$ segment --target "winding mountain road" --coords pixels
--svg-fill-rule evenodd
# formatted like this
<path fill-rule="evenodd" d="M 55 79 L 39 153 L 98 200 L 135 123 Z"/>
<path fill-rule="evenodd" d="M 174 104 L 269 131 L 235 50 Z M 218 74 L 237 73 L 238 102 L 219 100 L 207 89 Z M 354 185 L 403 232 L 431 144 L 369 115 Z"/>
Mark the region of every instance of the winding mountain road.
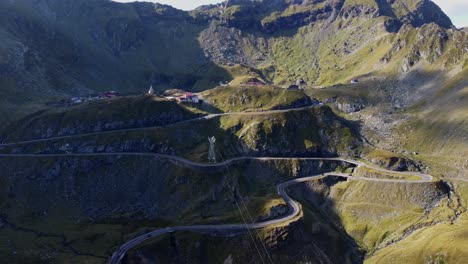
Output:
<path fill-rule="evenodd" d="M 301 211 L 301 205 L 287 194 L 286 189 L 293 185 L 332 176 L 344 177 L 350 180 L 371 181 L 393 183 L 417 183 L 432 182 L 434 178 L 430 175 L 411 172 L 396 172 L 385 169 L 359 161 L 347 158 L 334 157 L 326 158 L 298 157 L 240 157 L 234 158 L 218 163 L 210 164 L 191 161 L 181 157 L 164 154 L 140 152 L 119 152 L 103 153 L 70 153 L 48 154 L 0 154 L 0 157 L 13 157 L 17 158 L 38 157 L 80 157 L 103 156 L 144 156 L 165 159 L 169 160 L 180 166 L 184 166 L 192 168 L 221 168 L 226 167 L 240 161 L 249 160 L 271 161 L 278 160 L 308 160 L 345 162 L 360 167 L 367 167 L 384 173 L 395 174 L 403 176 L 418 176 L 421 180 L 385 179 L 371 178 L 352 176 L 348 174 L 336 173 L 327 173 L 320 175 L 311 176 L 291 179 L 282 183 L 277 186 L 277 192 L 283 198 L 290 210 L 288 214 L 280 218 L 257 223 L 241 224 L 203 225 L 180 226 L 163 228 L 155 230 L 137 237 L 123 244 L 111 257 L 110 264 L 120 264 L 128 251 L 138 245 L 157 236 L 178 231 L 183 231 L 198 232 L 203 231 L 208 232 L 225 231 L 242 231 L 262 228 L 278 224 L 286 223 L 299 215 Z M 165 125 L 149 127 L 131 128 L 87 133 L 44 138 L 11 143 L 1 143 L 0 147 L 16 146 L 26 144 L 51 141 L 55 140 L 86 136 L 99 135 L 111 133 L 136 131 L 178 125 L 203 120 L 207 120 L 221 116 L 236 115 L 261 115 L 299 111 L 315 107 L 316 106 L 309 106 L 299 108 L 280 110 L 274 110 L 259 112 L 239 112 L 216 114 L 209 115 Z"/>
<path fill-rule="evenodd" d="M 298 183 L 326 177 L 321 175 L 319 176 L 313 176 L 302 178 L 293 179 L 282 183 L 277 186 L 278 194 L 282 196 L 289 208 L 292 208 L 291 212 L 287 215 L 278 219 L 269 220 L 267 221 L 249 224 L 235 224 L 213 225 L 204 225 L 182 226 L 163 228 L 144 234 L 133 239 L 124 244 L 113 254 L 109 263 L 112 264 L 119 264 L 130 249 L 140 244 L 157 236 L 178 231 L 188 231 L 192 232 L 209 231 L 211 232 L 216 231 L 237 231 L 258 229 L 278 224 L 284 223 L 291 220 L 300 214 L 301 207 L 299 203 L 291 198 L 286 192 L 286 188 L 290 186 Z"/>
<path fill-rule="evenodd" d="M 300 215 L 300 204 L 289 196 L 286 191 L 287 187 L 300 183 L 315 180 L 330 176 L 337 176 L 346 178 L 352 180 L 357 180 L 392 183 L 413 183 L 432 182 L 434 178 L 430 175 L 422 174 L 411 172 L 397 172 L 391 171 L 375 166 L 366 164 L 359 161 L 341 158 L 288 158 L 266 157 L 242 157 L 230 159 L 220 163 L 210 164 L 198 163 L 178 157 L 158 154 L 154 154 L 159 156 L 187 164 L 191 166 L 212 167 L 227 166 L 237 161 L 246 160 L 308 160 L 331 161 L 336 161 L 345 162 L 359 166 L 369 167 L 379 171 L 399 174 L 403 176 L 414 175 L 420 176 L 421 180 L 401 180 L 381 179 L 350 176 L 349 174 L 335 173 L 327 173 L 319 175 L 292 179 L 282 183 L 277 186 L 277 192 L 283 198 L 290 210 L 289 214 L 280 218 L 267 221 L 249 224 L 204 225 L 182 226 L 163 228 L 144 234 L 133 239 L 122 245 L 111 257 L 110 264 L 120 264 L 122 260 L 130 249 L 140 244 L 157 236 L 178 231 L 188 231 L 192 232 L 203 231 L 231 231 L 258 229 L 263 228 L 277 224 L 285 223 Z"/>
<path fill-rule="evenodd" d="M 275 160 L 300 160 L 323 161 L 334 161 L 350 163 L 358 167 L 367 167 L 385 173 L 389 173 L 403 176 L 418 176 L 421 180 L 388 179 L 384 179 L 360 177 L 341 173 L 327 173 L 319 175 L 291 179 L 278 185 L 277 190 L 278 194 L 283 198 L 290 210 L 288 214 L 280 218 L 257 223 L 245 224 L 200 225 L 170 227 L 158 229 L 135 238 L 122 245 L 111 257 L 110 264 L 120 264 L 128 251 L 134 247 L 148 240 L 161 235 L 178 231 L 187 231 L 194 232 L 207 231 L 211 232 L 222 231 L 238 231 L 258 229 L 278 224 L 286 223 L 299 215 L 301 210 L 300 204 L 289 196 L 286 191 L 288 187 L 296 184 L 331 176 L 343 177 L 352 180 L 394 183 L 425 183 L 433 181 L 433 176 L 414 172 L 398 172 L 392 171 L 358 161 L 346 158 L 333 158 L 289 157 L 285 158 L 279 157 L 242 157 L 234 158 L 218 163 L 211 164 L 195 162 L 176 156 L 154 153 L 122 152 L 120 153 L 81 153 L 59 154 L 0 154 L 0 157 L 14 157 L 18 158 L 33 157 L 77 157 L 100 156 L 145 156 L 166 159 L 176 163 L 181 166 L 187 166 L 191 168 L 207 168 L 226 167 L 236 162 L 247 160 L 274 161 Z"/>
<path fill-rule="evenodd" d="M 156 153 L 142 152 L 100 152 L 98 153 L 69 153 L 47 154 L 10 154 L 0 153 L 0 157 L 15 157 L 19 158 L 23 157 L 81 157 L 104 156 L 142 156 L 160 158 L 169 160 L 180 166 L 184 166 L 192 168 L 208 168 L 225 167 L 240 161 L 251 160 L 267 161 L 284 160 L 324 161 L 336 161 L 349 163 L 359 167 L 364 167 L 371 168 L 380 172 L 389 174 L 405 176 L 419 176 L 422 180 L 408 180 L 378 179 L 378 181 L 398 182 L 403 183 L 426 182 L 430 182 L 434 178 L 430 175 L 406 171 L 402 172 L 389 170 L 359 161 L 347 158 L 335 157 L 260 157 L 246 156 L 229 159 L 219 163 L 204 163 L 196 162 L 177 156 Z M 372 180 L 372 178 L 364 178 L 367 179 Z"/>
<path fill-rule="evenodd" d="M 258 112 L 233 112 L 227 113 L 211 114 L 195 118 L 164 125 L 152 126 L 147 127 L 127 128 L 118 129 L 95 132 L 84 133 L 67 135 L 44 138 L 27 140 L 23 141 L 14 142 L 6 143 L 1 143 L 0 147 L 5 147 L 16 146 L 34 143 L 46 142 L 56 140 L 87 136 L 100 135 L 123 132 L 129 132 L 145 130 L 150 130 L 155 128 L 166 127 L 174 126 L 203 120 L 207 120 L 222 116 L 245 115 L 243 116 L 261 115 L 274 114 L 292 112 L 296 111 L 300 111 L 317 107 L 317 105 L 310 106 L 280 110 L 270 110 Z"/>
<path fill-rule="evenodd" d="M 330 176 L 337 176 L 346 178 L 352 180 L 358 180 L 380 182 L 397 182 L 401 183 L 430 182 L 434 179 L 429 175 L 420 175 L 422 180 L 416 181 L 393 180 L 387 179 L 382 179 L 359 177 L 350 176 L 349 174 L 335 173 L 324 173 L 326 174 L 291 179 L 278 185 L 277 190 L 278 194 L 282 197 L 290 209 L 288 214 L 280 218 L 257 223 L 243 224 L 204 225 L 180 226 L 163 228 L 155 230 L 137 237 L 125 243 L 113 254 L 109 263 L 112 264 L 120 264 L 128 251 L 138 245 L 153 238 L 161 235 L 178 231 L 187 231 L 192 232 L 209 231 L 213 232 L 218 231 L 235 231 L 259 229 L 278 224 L 286 223 L 299 215 L 301 211 L 301 207 L 299 203 L 293 199 L 287 194 L 286 189 L 293 185 L 323 178 Z M 261 158 L 265 160 L 269 158 Z M 337 158 L 336 160 L 341 160 Z"/>

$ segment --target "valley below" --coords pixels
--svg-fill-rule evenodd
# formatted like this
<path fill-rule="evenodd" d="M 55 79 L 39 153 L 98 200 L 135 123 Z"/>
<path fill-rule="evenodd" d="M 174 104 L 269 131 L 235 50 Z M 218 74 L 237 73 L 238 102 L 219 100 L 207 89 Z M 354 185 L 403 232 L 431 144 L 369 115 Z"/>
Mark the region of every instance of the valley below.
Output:
<path fill-rule="evenodd" d="M 180 264 L 291 263 L 416 263 L 420 264 L 465 263 L 468 256 L 468 36 L 466 29 L 457 29 L 437 5 L 428 0 L 230 0 L 185 12 L 167 5 L 145 2 L 121 3 L 105 0 L 21 0 L 0 2 L 0 250 L 0 263 L 127 264 L 174 263 Z"/>

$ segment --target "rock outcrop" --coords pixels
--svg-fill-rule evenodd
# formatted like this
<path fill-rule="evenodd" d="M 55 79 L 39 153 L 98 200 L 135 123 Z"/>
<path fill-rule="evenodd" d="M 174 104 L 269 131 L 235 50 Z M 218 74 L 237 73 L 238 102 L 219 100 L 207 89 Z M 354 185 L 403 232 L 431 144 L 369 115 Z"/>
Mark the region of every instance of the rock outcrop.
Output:
<path fill-rule="evenodd" d="M 224 4 L 207 6 L 188 12 L 175 9 L 165 5 L 146 3 L 119 3 L 103 0 L 91 1 L 20 0 L 16 1 L 3 1 L 0 5 L 2 11 L 1 30 L 6 33 L 0 53 L 4 59 L 0 64 L 0 84 L 7 103 L 1 107 L 12 110 L 17 105 L 29 105 L 53 96 L 62 97 L 85 96 L 90 92 L 113 88 L 122 92 L 139 92 L 150 83 L 154 83 L 157 90 L 176 87 L 187 89 L 206 90 L 243 73 L 225 67 L 236 65 L 260 70 L 268 82 L 286 84 L 302 78 L 310 85 L 323 85 L 336 84 L 352 77 L 349 72 L 365 74 L 353 61 L 365 59 L 367 64 L 383 67 L 378 61 L 368 60 L 375 57 L 357 53 L 364 45 L 376 50 L 384 46 L 378 43 L 382 39 L 392 46 L 406 40 L 410 46 L 416 39 L 399 31 L 405 28 L 419 29 L 426 28 L 425 37 L 441 33 L 446 37 L 441 38 L 435 55 L 420 51 L 409 52 L 405 50 L 397 51 L 382 58 L 386 65 L 403 55 L 408 55 L 400 69 L 405 73 L 419 63 L 459 64 L 461 60 L 452 59 L 452 55 L 459 57 L 462 47 L 452 42 L 463 42 L 463 38 L 453 27 L 448 17 L 430 0 L 400 1 L 351 1 L 347 0 L 323 1 L 296 0 L 254 1 L 229 1 Z M 346 42 L 347 46 L 344 52 L 338 52 L 341 42 Z M 339 65 L 338 61 L 350 61 L 350 65 Z M 386 36 L 389 32 L 394 33 L 398 37 Z M 447 50 L 455 51 L 448 54 Z"/>

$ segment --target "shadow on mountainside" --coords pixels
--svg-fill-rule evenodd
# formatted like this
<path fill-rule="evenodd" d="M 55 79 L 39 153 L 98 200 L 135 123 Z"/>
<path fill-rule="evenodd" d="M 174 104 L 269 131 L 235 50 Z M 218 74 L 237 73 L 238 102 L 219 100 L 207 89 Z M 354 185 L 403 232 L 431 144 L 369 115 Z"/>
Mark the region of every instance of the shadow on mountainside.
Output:
<path fill-rule="evenodd" d="M 1 2 L 2 10 L 8 10 L 2 18 L 2 27 L 7 31 L 5 45 L 0 50 L 12 55 L 0 67 L 2 89 L 1 94 L 7 102 L 14 104 L 16 108 L 11 107 L 11 114 L 7 120 L 13 121 L 25 116 L 25 112 L 18 110 L 30 105 L 42 104 L 54 98 L 87 97 L 89 93 L 113 90 L 132 94 L 146 91 L 151 83 L 157 91 L 175 87 L 189 90 L 205 90 L 216 86 L 221 81 L 230 80 L 231 76 L 222 68 L 209 61 L 206 57 L 198 41 L 198 35 L 208 26 L 194 19 L 186 12 L 168 7 L 149 3 L 120 3 L 104 0 L 91 1 L 73 0 L 60 1 L 50 0 L 35 2 L 21 0 Z"/>
<path fill-rule="evenodd" d="M 348 96 L 356 99 L 360 99 L 365 104 L 369 106 L 374 106 L 382 108 L 388 106 L 394 107 L 398 109 L 414 106 L 416 104 L 432 104 L 432 100 L 438 101 L 441 98 L 434 98 L 442 91 L 451 85 L 449 81 L 442 71 L 438 70 L 430 70 L 412 69 L 411 71 L 397 75 L 393 75 L 382 76 L 375 72 L 372 72 L 355 77 L 360 82 L 356 84 L 341 84 L 325 88 L 318 92 L 319 94 L 326 95 L 330 98 L 334 96 Z"/>
<path fill-rule="evenodd" d="M 180 232 L 167 236 L 156 242 L 135 250 L 130 253 L 125 263 L 144 263 L 144 259 L 159 260 L 164 260 L 175 263 L 217 263 L 230 257 L 242 263 L 257 263 L 261 258 L 273 263 L 292 263 L 309 261 L 323 263 L 344 263 L 348 262 L 357 263 L 362 256 L 357 246 L 351 242 L 338 231 L 334 225 L 330 225 L 330 219 L 319 218 L 320 212 L 306 207 L 305 217 L 284 227 L 254 231 L 250 234 L 237 235 L 226 238 L 218 235 L 212 236 L 185 233 Z M 283 161 L 279 162 L 265 161 L 247 161 L 234 164 L 226 171 L 232 196 L 229 198 L 235 211 L 234 200 L 243 209 L 244 203 L 256 221 L 259 209 L 255 204 L 261 201 L 260 205 L 271 211 L 266 199 L 275 197 L 275 186 L 290 177 L 308 176 L 322 172 L 334 171 L 338 164 L 334 163 L 311 161 Z M 253 222 L 246 211 L 242 211 L 247 223 Z M 211 254 L 216 251 L 216 255 Z"/>
<path fill-rule="evenodd" d="M 220 153 L 226 158 L 233 158 L 241 156 L 265 156 L 288 157 L 300 156 L 309 157 L 358 156 L 362 145 L 362 141 L 355 123 L 351 123 L 335 115 L 328 106 L 319 107 L 280 113 L 244 115 L 231 115 L 201 120 L 162 127 L 139 129 L 132 131 L 118 131 L 107 133 L 80 136 L 6 147 L 3 151 L 11 151 L 17 153 L 41 153 L 45 154 L 64 153 L 103 153 L 126 152 L 156 153 L 180 156 L 195 161 L 206 162 L 208 155 L 208 137 L 214 136 L 216 140 L 216 151 Z"/>
<path fill-rule="evenodd" d="M 110 131 L 124 129 L 134 129 L 168 125 L 181 122 L 203 116 L 195 113 L 182 104 L 157 96 L 144 96 L 131 96 L 119 97 L 111 99 L 92 101 L 80 105 L 69 107 L 60 107 L 43 110 L 37 112 L 29 115 L 22 119 L 2 129 L 0 138 L 5 142 L 15 142 L 64 136 Z M 214 108 L 207 109 L 214 112 L 221 112 Z"/>
<path fill-rule="evenodd" d="M 7 221 L 19 227 L 25 226 L 40 233 L 53 233 L 65 238 L 76 251 L 86 255 L 110 256 L 119 245 L 136 236 L 160 227 L 195 224 L 212 224 L 254 222 L 271 209 L 270 200 L 278 199 L 275 186 L 288 178 L 334 170 L 340 164 L 315 161 L 246 161 L 237 163 L 221 172 L 217 170 L 210 172 L 204 169 L 200 171 L 177 166 L 164 160 L 142 157 L 92 157 L 64 158 L 7 158 L 0 161 L 5 177 L 1 177 L 0 197 L 5 197 L 0 205 Z M 180 263 L 220 263 L 213 259 L 221 256 L 226 259 L 231 253 L 250 263 L 256 263 L 252 256 L 255 242 L 258 246 L 265 243 L 260 255 L 266 258 L 269 253 L 276 262 L 318 259 L 325 259 L 327 263 L 336 263 L 348 257 L 339 255 L 350 247 L 325 221 L 319 223 L 320 229 L 313 228 L 306 218 L 287 227 L 255 232 L 253 241 L 247 234 L 241 236 L 224 238 L 178 233 L 173 238 L 177 243 L 164 244 L 165 238 L 155 240 L 164 242 L 146 246 L 138 250 L 136 254 L 144 253 L 150 260 L 156 254 L 155 260 L 162 258 L 173 263 L 179 259 Z M 28 249 L 35 248 L 27 243 L 39 241 L 42 237 L 25 237 L 24 241 L 14 240 L 10 244 L 17 249 L 17 255 L 22 256 L 25 244 Z M 18 258 L 7 248 L 0 247 L 0 254 L 5 256 L 4 260 L 14 260 Z M 32 261 L 48 251 L 43 248 L 31 251 L 27 254 Z M 81 256 L 65 251 L 58 254 L 69 260 L 80 260 Z M 62 248 L 60 242 L 48 241 L 55 248 Z M 0 233 L 13 232 L 7 226 L 3 226 Z M 244 222 L 236 204 L 243 208 Z M 101 263 L 103 260 L 90 258 L 91 263 Z M 24 168 L 24 162 L 32 166 Z"/>
<path fill-rule="evenodd" d="M 103 156 L 99 157 L 67 157 L 1 158 L 0 163 L 3 173 L 0 178 L 0 207 L 7 222 L 19 228 L 25 227 L 38 233 L 62 235 L 76 251 L 91 256 L 110 256 L 116 248 L 128 240 L 158 228 L 177 225 L 239 223 L 244 223 L 237 205 L 248 208 L 249 217 L 244 209 L 243 214 L 247 222 L 278 218 L 282 214 L 270 209 L 279 204 L 276 186 L 287 179 L 346 169 L 349 163 L 293 160 L 239 161 L 226 168 L 210 171 L 205 168 L 181 167 L 164 159 L 141 157 Z M 257 263 L 258 258 L 272 256 L 274 263 L 289 263 L 321 260 L 325 263 L 360 263 L 362 254 L 359 248 L 342 228 L 344 224 L 337 211 L 335 201 L 330 199 L 331 188 L 341 182 L 339 178 L 330 178 L 298 184 L 289 188 L 288 193 L 302 203 L 304 218 L 286 227 L 262 230 L 254 233 L 254 240 L 246 234 L 234 237 L 225 237 L 221 232 L 215 237 L 178 232 L 172 237 L 173 243 L 167 243 L 168 237 L 161 237 L 130 253 L 130 263 L 143 263 L 142 259 L 160 260 L 171 263 L 218 263 L 231 255 L 245 263 Z M 358 183 L 351 181 L 348 194 L 363 198 L 352 202 L 369 202 L 368 187 L 372 187 L 379 199 L 388 201 L 387 207 L 405 205 L 406 200 L 420 208 L 433 210 L 446 195 L 447 190 L 437 190 L 432 183 L 403 185 L 385 183 L 388 192 L 381 193 L 382 184 L 364 184 L 365 189 L 360 189 Z M 20 236 L 19 240 L 9 241 L 9 247 L 0 247 L 0 253 L 6 261 L 18 259 L 10 252 L 13 246 L 21 257 L 26 247 L 31 260 L 48 252 L 46 248 L 37 249 L 31 244 L 45 238 L 40 236 Z M 80 260 L 82 256 L 63 250 L 59 255 L 68 260 Z M 395 210 L 384 207 L 384 211 L 375 216 L 385 215 L 393 222 Z M 357 214 L 353 217 L 364 217 L 364 223 L 373 223 L 372 228 L 380 229 L 380 224 L 366 221 L 376 219 Z M 1 222 L 0 235 L 12 232 L 8 226 Z M 48 241 L 49 245 L 60 250 L 63 246 L 60 241 Z M 416 216 L 426 220 L 427 214 L 418 209 Z M 344 189 L 336 187 L 334 193 L 340 193 Z M 260 254 L 256 251 L 254 241 L 259 245 Z M 395 191 L 401 192 L 403 199 L 399 197 Z M 102 263 L 101 259 L 94 261 L 89 263 Z M 266 245 L 264 250 L 260 240 Z"/>
<path fill-rule="evenodd" d="M 344 229 L 343 220 L 336 209 L 334 200 L 329 197 L 330 192 L 332 187 L 339 182 L 346 181 L 346 179 L 339 177 L 329 177 L 315 181 L 311 181 L 300 185 L 292 186 L 290 189 L 291 196 L 300 201 L 306 213 L 305 215 L 305 219 L 314 219 L 317 223 L 312 222 L 310 228 L 314 229 L 320 234 L 328 234 L 333 233 L 342 239 L 343 244 L 341 249 L 336 249 L 335 255 L 336 254 L 342 257 L 342 263 L 346 262 L 353 263 L 363 263 L 365 251 L 361 248 L 352 236 Z M 326 240 L 322 240 L 323 246 L 326 247 L 335 247 Z"/>

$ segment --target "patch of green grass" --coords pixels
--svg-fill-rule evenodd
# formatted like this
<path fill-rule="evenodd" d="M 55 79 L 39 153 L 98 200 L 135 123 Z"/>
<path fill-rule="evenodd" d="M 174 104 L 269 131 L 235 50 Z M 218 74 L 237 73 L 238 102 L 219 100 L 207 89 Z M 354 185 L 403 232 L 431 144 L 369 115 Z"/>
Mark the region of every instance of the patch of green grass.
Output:
<path fill-rule="evenodd" d="M 189 122 L 166 127 L 149 128 L 131 131 L 117 131 L 94 135 L 88 135 L 28 144 L 22 146 L 22 151 L 28 153 L 36 153 L 46 151 L 50 153 L 62 153 L 61 147 L 69 144 L 73 152 L 86 151 L 97 151 L 104 152 L 111 147 L 114 151 L 141 152 L 161 152 L 179 155 L 192 160 L 203 162 L 207 161 L 208 143 L 207 138 L 213 136 L 217 138 L 216 150 L 226 158 L 235 157 L 241 155 L 255 155 L 259 153 L 263 155 L 283 155 L 286 150 L 293 155 L 308 153 L 312 155 L 320 155 L 323 151 L 348 156 L 355 156 L 361 143 L 358 137 L 347 122 L 336 117 L 330 108 L 324 106 L 288 112 L 244 115 L 230 115 L 194 122 Z M 2 151 L 12 151 L 14 147 L 7 147 Z"/>
<path fill-rule="evenodd" d="M 397 172 L 393 173 L 387 172 L 384 173 L 378 170 L 372 168 L 366 167 L 359 167 L 355 169 L 354 174 L 356 176 L 357 176 L 382 179 L 403 180 L 414 181 L 421 180 L 421 177 L 416 175 L 402 175 L 397 173 Z"/>
<path fill-rule="evenodd" d="M 458 220 L 453 223 L 445 222 L 424 228 L 417 231 L 398 243 L 387 247 L 379 251 L 374 255 L 368 258 L 364 263 L 405 263 L 409 262 L 414 263 L 463 263 L 468 255 L 468 251 L 465 245 L 468 243 L 468 230 L 467 226 L 468 222 L 467 214 L 463 213 Z M 464 204 L 466 204 L 466 197 L 467 185 L 465 184 L 458 190 L 464 197 Z"/>
<path fill-rule="evenodd" d="M 372 7 L 377 8 L 378 6 L 376 1 L 372 0 L 346 0 L 344 4 L 345 8 L 347 6 L 352 6 L 359 5 Z"/>
<path fill-rule="evenodd" d="M 444 205 L 448 202 L 447 198 L 441 198 L 438 203 L 440 206 L 431 207 L 429 213 L 425 213 L 426 203 L 431 204 L 434 198 L 428 197 L 429 193 L 437 197 L 438 190 L 436 185 L 431 183 L 423 184 L 409 184 L 387 183 L 365 182 L 348 181 L 339 183 L 332 188 L 330 195 L 333 207 L 331 211 L 336 212 L 339 217 L 341 223 L 346 230 L 356 241 L 362 247 L 371 253 L 382 245 L 398 239 L 403 236 L 406 231 L 414 226 L 427 224 L 430 225 L 438 221 L 448 221 L 453 215 L 453 211 Z M 380 191 L 385 188 L 385 192 Z"/>
<path fill-rule="evenodd" d="M 228 86 L 226 87 L 221 87 L 203 92 L 203 95 L 213 106 L 226 112 L 257 111 L 263 111 L 275 109 L 286 108 L 293 103 L 307 100 L 307 95 L 301 91 L 288 91 L 288 90 L 273 86 Z"/>
<path fill-rule="evenodd" d="M 272 12 L 269 16 L 266 17 L 261 20 L 261 24 L 266 27 L 271 23 L 282 23 L 282 19 L 287 19 L 291 17 L 297 16 L 301 16 L 312 15 L 325 7 L 328 4 L 325 2 L 320 2 L 313 5 L 289 5 L 285 10 L 281 11 Z"/>

